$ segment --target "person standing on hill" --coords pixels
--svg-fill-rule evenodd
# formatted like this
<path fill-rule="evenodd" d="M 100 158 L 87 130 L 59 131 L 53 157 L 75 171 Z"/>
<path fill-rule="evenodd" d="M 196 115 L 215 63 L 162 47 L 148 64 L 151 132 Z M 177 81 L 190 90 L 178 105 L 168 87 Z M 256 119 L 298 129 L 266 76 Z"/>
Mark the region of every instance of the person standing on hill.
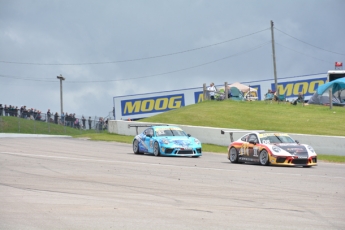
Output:
<path fill-rule="evenodd" d="M 51 114 L 50 109 L 48 109 L 47 114 L 47 122 L 50 122 Z"/>
<path fill-rule="evenodd" d="M 0 106 L 0 116 L 3 116 L 3 109 L 4 109 L 1 103 Z"/>
<path fill-rule="evenodd" d="M 211 100 L 214 100 L 215 99 L 214 95 L 215 96 L 216 89 L 213 82 L 212 82 L 208 88 L 207 90 L 208 90 L 210 97 Z"/>
<path fill-rule="evenodd" d="M 86 124 L 86 120 L 84 116 L 82 116 L 82 121 L 83 129 L 86 129 L 85 122 Z"/>
<path fill-rule="evenodd" d="M 91 128 L 92 121 L 90 116 L 88 120 L 89 128 L 90 130 Z"/>
<path fill-rule="evenodd" d="M 65 117 L 64 112 L 62 112 L 60 121 L 63 126 L 64 124 Z"/>
<path fill-rule="evenodd" d="M 7 105 L 5 103 L 4 110 L 5 116 L 8 116 L 9 112 L 8 111 L 9 109 Z"/>
<path fill-rule="evenodd" d="M 59 116 L 57 112 L 56 112 L 54 116 L 54 123 L 57 124 L 58 124 L 58 118 Z"/>

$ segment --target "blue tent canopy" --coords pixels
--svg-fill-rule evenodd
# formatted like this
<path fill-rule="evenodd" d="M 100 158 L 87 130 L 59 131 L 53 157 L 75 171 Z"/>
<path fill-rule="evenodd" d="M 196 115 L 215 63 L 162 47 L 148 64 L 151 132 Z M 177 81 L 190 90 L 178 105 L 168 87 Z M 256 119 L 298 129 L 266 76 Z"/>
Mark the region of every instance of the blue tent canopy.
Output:
<path fill-rule="evenodd" d="M 317 93 L 318 95 L 322 95 L 324 92 L 328 90 L 332 87 L 332 92 L 335 92 L 340 90 L 345 89 L 345 76 L 344 78 L 340 78 L 335 80 L 322 85 L 319 88 L 318 86 Z"/>

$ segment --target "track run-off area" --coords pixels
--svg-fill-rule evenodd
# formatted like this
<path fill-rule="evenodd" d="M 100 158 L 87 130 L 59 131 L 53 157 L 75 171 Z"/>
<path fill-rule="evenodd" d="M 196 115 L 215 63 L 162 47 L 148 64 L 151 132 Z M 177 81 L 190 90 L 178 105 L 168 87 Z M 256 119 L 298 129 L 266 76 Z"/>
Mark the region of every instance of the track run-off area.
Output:
<path fill-rule="evenodd" d="M 219 154 L 204 152 L 201 158 L 170 157 L 156 157 L 152 155 L 134 155 L 132 149 L 132 145 L 113 142 L 94 141 L 70 138 L 27 138 L 0 138 L 0 229 L 273 229 L 345 229 L 345 164 L 338 164 L 319 161 L 318 166 L 310 168 L 265 166 L 246 164 L 231 164 L 225 154 Z"/>

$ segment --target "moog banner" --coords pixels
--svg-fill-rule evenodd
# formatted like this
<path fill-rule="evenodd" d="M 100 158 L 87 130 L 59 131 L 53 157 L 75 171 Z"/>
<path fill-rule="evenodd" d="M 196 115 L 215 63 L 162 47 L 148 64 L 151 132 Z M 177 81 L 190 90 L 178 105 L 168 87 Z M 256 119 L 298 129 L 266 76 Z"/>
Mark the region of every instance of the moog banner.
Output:
<path fill-rule="evenodd" d="M 203 101 L 202 82 L 200 87 L 167 91 L 149 93 L 132 95 L 117 96 L 113 97 L 114 109 L 115 107 L 114 119 L 119 120 L 138 119 L 151 116 L 171 110 L 176 109 Z M 280 94 L 285 94 L 288 100 L 295 99 L 300 91 L 304 94 L 306 99 L 313 95 L 318 87 L 327 81 L 327 73 L 320 74 L 315 74 L 283 78 L 278 78 L 278 88 Z M 269 79 L 265 80 L 248 82 L 243 82 L 241 83 L 257 89 L 259 101 L 263 99 L 266 92 L 270 89 L 275 90 L 275 84 L 273 79 Z M 217 87 L 222 87 L 225 83 L 217 85 Z"/>

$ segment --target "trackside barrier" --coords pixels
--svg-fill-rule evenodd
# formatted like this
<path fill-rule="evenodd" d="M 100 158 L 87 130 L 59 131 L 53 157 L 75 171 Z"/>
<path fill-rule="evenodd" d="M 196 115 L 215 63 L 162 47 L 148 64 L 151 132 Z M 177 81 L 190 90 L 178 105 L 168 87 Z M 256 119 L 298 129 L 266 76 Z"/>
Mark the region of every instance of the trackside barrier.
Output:
<path fill-rule="evenodd" d="M 293 134 L 289 133 L 290 136 L 301 143 L 311 145 L 317 153 L 321 154 L 330 155 L 336 155 L 345 156 L 345 137 L 335 136 L 310 135 L 300 134 Z M 197 126 L 179 125 L 175 125 L 180 127 L 187 133 L 199 139 L 203 143 L 218 145 L 223 146 L 228 146 L 230 143 L 230 139 L 229 132 L 222 135 L 221 130 L 226 131 L 230 129 Z M 135 136 L 137 132 L 142 132 L 148 127 L 146 126 L 139 127 L 142 125 L 149 124 L 156 124 L 154 123 L 149 123 L 132 121 L 114 120 L 110 120 L 108 126 L 108 132 L 123 135 Z M 237 129 L 232 129 L 234 141 L 238 139 L 244 135 L 243 130 Z M 129 125 L 138 125 L 138 129 L 129 128 Z M 160 123 L 156 123 L 158 125 L 163 125 Z M 174 125 L 173 123 L 168 125 Z"/>

